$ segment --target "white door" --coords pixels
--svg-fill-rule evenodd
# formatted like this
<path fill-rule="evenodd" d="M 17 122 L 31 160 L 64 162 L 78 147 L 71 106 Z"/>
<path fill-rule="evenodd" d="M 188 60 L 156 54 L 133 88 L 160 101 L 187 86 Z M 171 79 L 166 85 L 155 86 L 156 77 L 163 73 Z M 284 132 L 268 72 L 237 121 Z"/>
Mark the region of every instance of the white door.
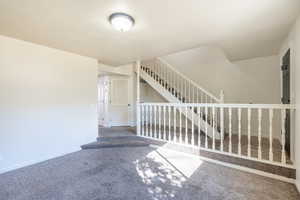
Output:
<path fill-rule="evenodd" d="M 110 89 L 110 99 L 109 112 L 110 126 L 128 126 L 130 125 L 129 112 L 130 107 L 129 98 L 129 79 L 127 78 L 113 78 L 112 76 L 111 80 Z"/>

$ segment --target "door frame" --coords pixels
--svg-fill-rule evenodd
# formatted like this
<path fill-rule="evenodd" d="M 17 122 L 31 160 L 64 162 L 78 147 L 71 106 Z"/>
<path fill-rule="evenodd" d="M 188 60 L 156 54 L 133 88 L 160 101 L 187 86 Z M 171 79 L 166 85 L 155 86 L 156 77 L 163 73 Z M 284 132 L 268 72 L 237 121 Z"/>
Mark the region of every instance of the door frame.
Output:
<path fill-rule="evenodd" d="M 126 106 L 127 108 L 127 122 L 121 123 L 113 123 L 111 122 L 111 118 L 109 115 L 109 121 L 110 127 L 113 126 L 131 126 L 130 109 L 131 105 L 132 107 L 131 103 L 130 94 L 131 96 L 130 89 L 130 77 L 126 76 L 110 76 L 109 79 L 109 84 L 110 82 L 109 89 L 109 100 L 108 111 L 108 115 L 110 114 L 109 110 L 111 107 L 112 106 Z M 112 96 L 111 94 L 113 86 L 113 81 L 117 81 L 115 80 L 126 80 L 127 82 L 127 95 L 128 93 L 127 100 L 127 104 L 113 104 L 112 100 Z"/>
<path fill-rule="evenodd" d="M 285 53 L 283 57 L 281 59 L 281 67 L 282 83 L 281 90 L 282 88 L 281 97 L 281 103 L 284 104 L 290 104 L 291 102 L 291 72 L 290 74 L 291 68 L 291 60 L 290 49 L 288 49 Z M 290 121 L 291 117 L 291 114 L 289 110 L 286 110 L 285 123 L 285 148 L 286 152 L 290 155 L 291 151 L 291 125 Z M 287 78 L 286 82 L 285 80 L 284 82 L 284 78 Z M 287 90 L 285 90 L 285 87 L 287 87 Z"/>
<path fill-rule="evenodd" d="M 105 76 L 98 76 L 98 99 L 97 97 L 98 105 L 98 114 L 97 112 L 98 120 L 98 125 L 106 127 L 109 127 L 108 110 L 109 94 L 109 80 L 108 76 L 104 75 Z"/>

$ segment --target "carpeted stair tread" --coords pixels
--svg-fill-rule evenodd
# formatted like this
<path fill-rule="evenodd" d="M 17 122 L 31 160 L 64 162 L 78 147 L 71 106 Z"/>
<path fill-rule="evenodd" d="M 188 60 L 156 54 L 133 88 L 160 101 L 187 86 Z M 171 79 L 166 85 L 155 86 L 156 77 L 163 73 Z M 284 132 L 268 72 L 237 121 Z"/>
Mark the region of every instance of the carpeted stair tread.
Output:
<path fill-rule="evenodd" d="M 120 137 L 101 137 L 97 139 L 99 141 L 95 142 L 94 142 L 84 145 L 81 146 L 82 149 L 95 149 L 104 148 L 123 147 L 134 147 L 149 146 L 149 143 L 142 140 L 137 137 L 131 136 L 124 136 Z"/>
<path fill-rule="evenodd" d="M 120 140 L 125 141 L 123 140 L 128 141 L 136 140 L 139 141 L 143 141 L 146 139 L 136 136 L 116 136 L 112 137 L 98 137 L 97 139 L 98 143 L 99 141 L 106 142 L 111 142 L 119 140 L 122 141 Z"/>

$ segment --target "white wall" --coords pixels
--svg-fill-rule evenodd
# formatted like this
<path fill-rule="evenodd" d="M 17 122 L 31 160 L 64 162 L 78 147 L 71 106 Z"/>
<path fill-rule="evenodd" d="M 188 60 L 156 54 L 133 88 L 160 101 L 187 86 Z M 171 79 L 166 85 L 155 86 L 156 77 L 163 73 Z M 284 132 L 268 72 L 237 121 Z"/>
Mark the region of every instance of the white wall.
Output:
<path fill-rule="evenodd" d="M 214 47 L 204 47 L 188 50 L 162 57 L 166 61 L 182 73 L 189 77 L 201 86 L 219 98 L 220 90 L 224 90 L 225 96 L 225 102 L 229 103 L 280 103 L 280 73 L 278 59 L 277 55 L 240 61 L 232 63 L 229 61 L 224 53 L 220 48 Z"/>
<path fill-rule="evenodd" d="M 296 104 L 295 123 L 295 128 L 294 126 L 295 132 L 295 157 L 296 161 L 297 177 L 296 184 L 299 191 L 300 191 L 300 134 L 299 136 L 300 130 L 300 109 L 299 111 L 300 105 L 300 60 L 300 16 L 292 29 L 291 29 L 290 33 L 283 44 L 280 53 L 281 57 L 285 53 L 287 49 L 291 48 L 291 91 L 292 89 L 291 97 L 291 101 Z"/>
<path fill-rule="evenodd" d="M 72 152 L 80 149 L 80 145 L 95 141 L 97 134 L 97 61 L 93 59 L 38 45 L 6 37 L 0 36 L 0 152 L 0 173 Z"/>

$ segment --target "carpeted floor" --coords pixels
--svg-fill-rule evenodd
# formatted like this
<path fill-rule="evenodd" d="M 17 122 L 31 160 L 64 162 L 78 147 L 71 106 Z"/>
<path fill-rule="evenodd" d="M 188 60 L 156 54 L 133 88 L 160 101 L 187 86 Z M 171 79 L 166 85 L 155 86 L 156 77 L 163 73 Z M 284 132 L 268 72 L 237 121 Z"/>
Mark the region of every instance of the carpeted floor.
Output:
<path fill-rule="evenodd" d="M 148 146 L 132 146 L 130 147 L 122 146 L 118 147 L 84 150 L 24 168 L 0 175 L 0 200 L 135 200 L 162 200 L 166 199 L 205 200 L 277 200 L 295 200 L 300 199 L 300 197 L 294 185 L 225 167 L 203 161 L 196 157 L 165 149 L 166 148 L 155 148 Z"/>

